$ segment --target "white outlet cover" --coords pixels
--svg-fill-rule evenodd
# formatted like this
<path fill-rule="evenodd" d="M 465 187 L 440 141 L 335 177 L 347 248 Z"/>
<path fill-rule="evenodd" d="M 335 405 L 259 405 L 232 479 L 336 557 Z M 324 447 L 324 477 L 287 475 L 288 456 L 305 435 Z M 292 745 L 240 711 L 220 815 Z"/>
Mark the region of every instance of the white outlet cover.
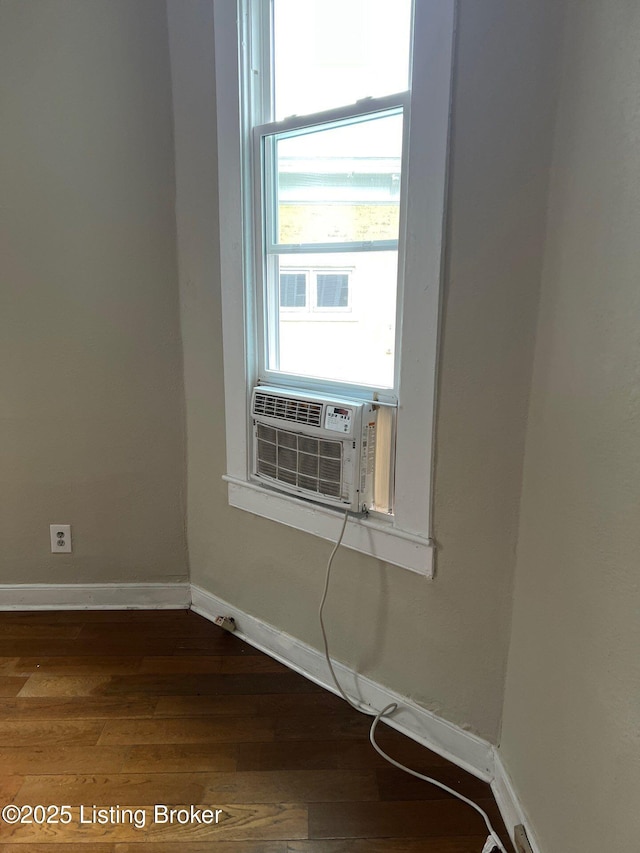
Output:
<path fill-rule="evenodd" d="M 71 524 L 50 524 L 50 531 L 51 553 L 71 553 L 72 549 L 71 534 Z"/>
<path fill-rule="evenodd" d="M 519 824 L 514 827 L 514 840 L 517 853 L 534 853 L 528 839 L 524 825 Z"/>

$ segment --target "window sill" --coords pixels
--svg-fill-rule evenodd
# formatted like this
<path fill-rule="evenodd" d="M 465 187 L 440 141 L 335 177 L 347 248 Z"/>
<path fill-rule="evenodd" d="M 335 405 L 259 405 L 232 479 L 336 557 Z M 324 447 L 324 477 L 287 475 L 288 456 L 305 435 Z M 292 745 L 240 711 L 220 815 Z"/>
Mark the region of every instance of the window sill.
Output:
<path fill-rule="evenodd" d="M 342 512 L 303 501 L 291 496 L 276 493 L 256 484 L 225 475 L 223 479 L 228 483 L 229 505 L 332 541 L 338 537 Z M 433 545 L 431 540 L 394 528 L 391 521 L 369 518 L 349 518 L 343 540 L 343 546 L 432 579 L 433 575 Z"/>

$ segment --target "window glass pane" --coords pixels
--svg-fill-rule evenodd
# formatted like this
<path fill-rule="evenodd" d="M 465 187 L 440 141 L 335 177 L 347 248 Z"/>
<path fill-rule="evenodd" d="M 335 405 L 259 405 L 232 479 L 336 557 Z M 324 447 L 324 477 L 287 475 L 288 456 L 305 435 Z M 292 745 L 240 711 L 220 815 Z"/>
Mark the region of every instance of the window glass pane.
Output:
<path fill-rule="evenodd" d="M 281 309 L 277 318 L 271 318 L 266 331 L 271 338 L 269 369 L 322 379 L 356 383 L 391 389 L 394 378 L 397 263 L 397 251 L 360 251 L 295 255 L 280 255 L 275 258 L 280 276 L 303 266 L 311 270 L 317 284 L 317 303 L 314 310 L 292 311 Z"/>
<path fill-rule="evenodd" d="M 303 115 L 356 102 L 366 97 L 379 97 L 407 90 L 409 86 L 411 0 L 274 0 L 275 118 L 279 120 L 292 115 Z"/>
<path fill-rule="evenodd" d="M 280 273 L 280 307 L 285 308 L 304 308 L 306 305 L 306 274 L 302 273 Z"/>
<path fill-rule="evenodd" d="M 276 144 L 277 199 L 275 205 L 268 203 L 267 210 L 277 209 L 278 221 L 273 230 L 279 244 L 363 242 L 398 239 L 399 206 L 402 144 L 402 112 L 369 117 L 328 129 L 320 129 L 291 136 L 275 136 Z"/>
<path fill-rule="evenodd" d="M 348 274 L 342 273 L 319 273 L 317 276 L 317 294 L 316 305 L 320 308 L 347 308 L 349 300 Z"/>

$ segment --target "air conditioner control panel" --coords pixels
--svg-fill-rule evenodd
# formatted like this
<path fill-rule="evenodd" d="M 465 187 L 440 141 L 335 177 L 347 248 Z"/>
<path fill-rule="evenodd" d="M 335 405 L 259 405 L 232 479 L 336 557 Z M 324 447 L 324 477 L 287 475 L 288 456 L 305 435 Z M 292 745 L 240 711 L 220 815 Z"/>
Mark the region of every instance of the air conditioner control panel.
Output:
<path fill-rule="evenodd" d="M 333 406 L 335 405 L 327 405 L 325 411 L 325 417 L 324 428 L 333 431 L 348 435 L 352 432 L 353 412 L 352 408 Z"/>

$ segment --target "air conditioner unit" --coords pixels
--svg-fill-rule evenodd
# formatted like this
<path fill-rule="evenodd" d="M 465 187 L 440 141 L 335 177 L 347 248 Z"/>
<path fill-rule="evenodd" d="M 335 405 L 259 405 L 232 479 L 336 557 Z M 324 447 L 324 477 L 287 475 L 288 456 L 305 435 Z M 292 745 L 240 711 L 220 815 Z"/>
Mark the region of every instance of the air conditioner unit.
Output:
<path fill-rule="evenodd" d="M 369 402 L 339 398 L 327 398 L 307 393 L 259 385 L 253 391 L 251 403 L 253 430 L 252 478 L 275 489 L 330 506 L 361 512 L 371 507 L 373 499 L 377 414 L 376 406 Z"/>

